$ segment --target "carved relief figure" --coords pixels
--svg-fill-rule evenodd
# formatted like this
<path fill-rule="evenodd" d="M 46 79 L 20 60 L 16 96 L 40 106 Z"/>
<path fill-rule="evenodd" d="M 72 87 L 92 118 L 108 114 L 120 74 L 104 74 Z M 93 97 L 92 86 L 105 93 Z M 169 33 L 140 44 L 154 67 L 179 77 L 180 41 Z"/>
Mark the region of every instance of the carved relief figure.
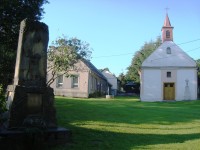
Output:
<path fill-rule="evenodd" d="M 46 52 L 48 41 L 48 27 L 43 25 L 44 24 L 36 24 L 32 23 L 25 19 L 25 23 L 23 28 L 21 32 L 23 36 L 22 40 L 21 55 L 21 60 L 19 76 L 20 83 L 27 85 L 38 85 L 40 81 L 42 83 L 46 82 Z"/>
<path fill-rule="evenodd" d="M 21 68 L 23 71 L 23 76 L 25 80 L 32 80 L 39 79 L 45 75 L 45 68 L 43 62 L 42 63 L 43 59 L 44 55 L 45 55 L 43 50 L 42 35 L 41 33 L 31 32 L 26 37 L 26 39 L 24 43 L 23 50 L 22 64 Z"/>

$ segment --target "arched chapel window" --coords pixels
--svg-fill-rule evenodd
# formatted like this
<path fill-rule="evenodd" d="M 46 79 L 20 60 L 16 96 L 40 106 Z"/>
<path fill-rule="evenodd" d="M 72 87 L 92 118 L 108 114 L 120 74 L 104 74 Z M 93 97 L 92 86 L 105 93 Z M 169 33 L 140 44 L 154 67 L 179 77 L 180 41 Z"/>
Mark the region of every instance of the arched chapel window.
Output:
<path fill-rule="evenodd" d="M 170 38 L 170 31 L 168 29 L 166 32 L 166 38 Z"/>
<path fill-rule="evenodd" d="M 167 47 L 166 52 L 167 54 L 171 54 L 171 48 L 169 47 Z"/>

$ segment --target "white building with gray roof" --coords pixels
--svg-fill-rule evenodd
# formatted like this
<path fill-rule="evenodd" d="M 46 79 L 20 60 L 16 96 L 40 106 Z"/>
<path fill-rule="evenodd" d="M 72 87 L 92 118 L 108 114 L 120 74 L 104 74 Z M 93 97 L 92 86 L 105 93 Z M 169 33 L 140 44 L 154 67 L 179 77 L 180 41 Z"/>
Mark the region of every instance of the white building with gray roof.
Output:
<path fill-rule="evenodd" d="M 141 72 L 141 88 L 140 97 L 141 101 L 152 101 L 175 100 L 179 101 L 184 100 L 197 100 L 197 66 L 195 61 L 178 46 L 173 42 L 173 28 L 169 20 L 168 13 L 165 19 L 164 25 L 162 28 L 162 39 L 163 43 L 142 63 Z"/>

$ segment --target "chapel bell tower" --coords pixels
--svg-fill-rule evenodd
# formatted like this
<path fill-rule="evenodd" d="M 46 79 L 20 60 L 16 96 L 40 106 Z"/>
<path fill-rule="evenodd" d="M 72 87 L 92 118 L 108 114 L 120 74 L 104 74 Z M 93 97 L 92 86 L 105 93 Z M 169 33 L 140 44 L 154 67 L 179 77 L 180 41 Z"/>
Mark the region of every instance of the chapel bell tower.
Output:
<path fill-rule="evenodd" d="M 169 19 L 168 15 L 167 13 L 165 19 L 164 24 L 161 31 L 162 31 L 162 42 L 169 41 L 173 41 L 173 28 L 175 27 L 172 27 Z"/>

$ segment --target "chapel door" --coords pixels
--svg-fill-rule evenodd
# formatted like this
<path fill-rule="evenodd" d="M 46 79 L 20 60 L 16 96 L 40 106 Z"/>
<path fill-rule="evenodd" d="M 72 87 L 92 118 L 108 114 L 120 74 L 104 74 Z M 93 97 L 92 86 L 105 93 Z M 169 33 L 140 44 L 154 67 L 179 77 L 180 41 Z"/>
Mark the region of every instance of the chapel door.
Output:
<path fill-rule="evenodd" d="M 163 90 L 164 88 L 163 92 L 164 96 L 164 100 L 174 100 L 175 98 L 175 84 L 173 83 L 164 83 L 164 87 Z"/>

